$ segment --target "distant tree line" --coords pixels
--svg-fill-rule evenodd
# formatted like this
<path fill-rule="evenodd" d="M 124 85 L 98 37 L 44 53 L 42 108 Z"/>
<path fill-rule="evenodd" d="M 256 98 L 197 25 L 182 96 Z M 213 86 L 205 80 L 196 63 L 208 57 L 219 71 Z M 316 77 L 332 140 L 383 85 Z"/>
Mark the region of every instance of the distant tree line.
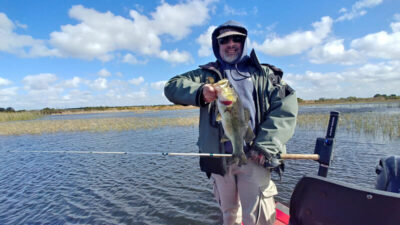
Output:
<path fill-rule="evenodd" d="M 3 108 L 0 107 L 0 112 L 15 112 L 15 109 L 11 107 Z"/>
<path fill-rule="evenodd" d="M 57 114 L 61 113 L 66 110 L 69 111 L 77 111 L 81 110 L 86 111 L 92 111 L 96 110 L 100 111 L 112 109 L 122 110 L 131 109 L 142 109 L 154 107 L 161 109 L 167 107 L 167 105 L 155 105 L 151 106 L 129 106 L 109 107 L 105 106 L 89 107 L 71 108 L 62 110 L 62 109 L 49 108 L 47 107 L 39 111 L 43 114 Z M 298 103 L 303 103 L 308 101 L 315 102 L 327 102 L 331 101 L 348 102 L 358 101 L 368 99 L 383 99 L 387 100 L 396 99 L 400 99 L 400 97 L 395 94 L 385 95 L 387 94 L 376 94 L 371 98 L 359 98 L 351 96 L 344 98 L 335 99 L 331 98 L 320 98 L 317 100 L 304 100 L 297 97 Z M 4 108 L 0 107 L 0 112 L 24 112 L 27 110 L 20 110 L 16 111 L 14 108 L 10 107 Z"/>
<path fill-rule="evenodd" d="M 45 108 L 41 110 L 40 111 L 39 109 L 40 113 L 45 114 L 50 114 L 61 113 L 62 111 L 62 110 L 51 108 Z M 4 108 L 0 107 L 0 112 L 26 112 L 26 110 L 20 110 L 16 111 L 14 108 L 10 107 Z"/>
<path fill-rule="evenodd" d="M 43 109 L 39 111 L 43 114 L 49 115 L 52 114 L 62 113 L 62 110 L 58 109 L 51 108 L 45 107 L 47 108 L 43 108 Z"/>
<path fill-rule="evenodd" d="M 316 100 L 311 100 L 309 101 L 316 102 L 331 102 L 335 101 L 340 102 L 352 102 L 364 100 L 369 99 L 382 99 L 387 100 L 396 99 L 400 99 L 400 96 L 398 96 L 395 94 L 388 95 L 384 94 L 376 94 L 372 97 L 374 98 L 360 98 L 352 96 L 351 96 L 344 98 L 335 99 L 331 98 L 323 98 L 323 97 Z M 304 100 L 300 98 L 297 98 L 299 104 L 300 103 L 307 102 L 307 100 Z"/>
<path fill-rule="evenodd" d="M 378 98 L 391 99 L 400 99 L 400 96 L 396 96 L 396 94 L 387 95 L 385 94 L 376 94 L 375 93 L 374 98 Z"/>

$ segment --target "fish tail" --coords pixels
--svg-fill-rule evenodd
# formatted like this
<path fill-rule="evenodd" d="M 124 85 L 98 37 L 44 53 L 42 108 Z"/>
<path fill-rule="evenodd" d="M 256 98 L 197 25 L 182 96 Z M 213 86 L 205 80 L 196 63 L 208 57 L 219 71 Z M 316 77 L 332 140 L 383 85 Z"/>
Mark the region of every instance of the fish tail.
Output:
<path fill-rule="evenodd" d="M 234 153 L 232 157 L 232 164 L 236 163 L 239 165 L 237 166 L 245 165 L 247 163 L 247 159 L 246 155 L 242 152 L 240 153 Z"/>
<path fill-rule="evenodd" d="M 238 166 L 244 165 L 247 164 L 247 158 L 245 154 L 241 154 L 238 156 L 239 160 Z"/>

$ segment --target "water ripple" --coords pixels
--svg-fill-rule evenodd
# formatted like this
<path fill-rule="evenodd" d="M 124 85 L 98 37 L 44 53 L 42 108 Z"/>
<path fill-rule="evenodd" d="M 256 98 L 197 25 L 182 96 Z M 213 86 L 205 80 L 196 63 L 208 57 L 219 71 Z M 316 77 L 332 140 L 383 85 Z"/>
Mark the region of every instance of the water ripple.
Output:
<path fill-rule="evenodd" d="M 86 151 L 163 152 L 197 152 L 196 142 L 199 130 L 195 127 L 166 127 L 162 129 L 96 133 L 85 132 L 69 133 L 59 133 L 40 135 L 0 136 L 0 224 L 157 224 L 192 225 L 209 224 L 221 224 L 221 218 L 219 210 L 213 196 L 211 181 L 206 178 L 205 174 L 199 171 L 198 157 L 172 157 L 133 154 L 115 155 L 28 153 L 18 153 L 6 152 L 11 150 Z M 384 142 L 372 141 L 367 137 L 352 135 L 348 133 L 338 133 L 335 148 L 335 158 L 328 176 L 333 179 L 357 184 L 367 187 L 373 187 L 375 177 L 374 168 L 380 157 L 389 154 L 394 154 L 398 151 L 399 141 Z M 318 163 L 303 160 L 293 161 L 287 160 L 285 173 L 281 181 L 276 181 L 279 191 L 278 200 L 288 204 L 295 184 L 304 175 L 317 173 Z M 288 144 L 288 153 L 313 153 L 316 138 L 326 134 L 323 130 L 310 131 L 298 129 Z"/>

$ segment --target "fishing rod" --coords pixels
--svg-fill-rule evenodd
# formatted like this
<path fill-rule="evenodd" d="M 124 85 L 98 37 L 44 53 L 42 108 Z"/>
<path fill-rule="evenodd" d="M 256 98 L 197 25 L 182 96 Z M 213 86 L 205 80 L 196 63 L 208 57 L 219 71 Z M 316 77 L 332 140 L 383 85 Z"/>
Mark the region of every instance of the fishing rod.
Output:
<path fill-rule="evenodd" d="M 6 152 L 19 153 L 51 153 L 72 154 L 115 154 L 120 155 L 124 154 L 141 155 L 151 155 L 172 156 L 192 156 L 211 157 L 232 157 L 232 154 L 225 154 L 205 153 L 186 153 L 166 152 L 129 152 L 99 151 L 40 151 L 34 150 L 30 151 L 24 150 L 21 150 L 17 151 L 8 151 Z"/>
<path fill-rule="evenodd" d="M 97 151 L 44 151 L 46 150 L 40 151 L 34 150 L 30 151 L 24 150 L 21 150 L 17 151 L 8 151 L 6 152 L 19 153 L 50 153 L 73 154 L 115 154 L 120 155 L 124 154 L 141 155 L 150 155 L 173 156 L 188 156 L 209 157 L 232 157 L 232 154 L 228 154 L 206 153 L 187 153 L 165 152 L 131 152 Z M 279 154 L 279 159 L 302 159 L 319 160 L 319 155 L 317 154 L 281 154 L 280 156 Z"/>

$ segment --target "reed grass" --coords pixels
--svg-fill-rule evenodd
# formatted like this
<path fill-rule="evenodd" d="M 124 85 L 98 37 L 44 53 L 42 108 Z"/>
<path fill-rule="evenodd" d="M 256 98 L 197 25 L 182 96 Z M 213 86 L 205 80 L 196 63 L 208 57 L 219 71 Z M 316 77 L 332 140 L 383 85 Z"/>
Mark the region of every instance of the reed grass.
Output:
<path fill-rule="evenodd" d="M 28 111 L 30 112 L 25 111 L 23 112 L 1 112 L 0 115 L 0 122 L 14 121 L 25 120 L 31 120 L 39 118 L 45 116 L 39 111 Z"/>
<path fill-rule="evenodd" d="M 386 136 L 392 139 L 400 137 L 400 114 L 388 114 L 380 113 L 368 112 L 366 113 L 344 113 L 340 115 L 338 127 L 340 129 L 344 129 L 349 132 L 370 134 L 374 136 L 377 135 L 381 135 Z M 298 116 L 297 125 L 299 128 L 310 129 L 325 129 L 328 124 L 329 116 L 326 114 L 303 114 Z"/>
<path fill-rule="evenodd" d="M 47 133 L 84 131 L 95 132 L 118 131 L 145 129 L 151 129 L 165 127 L 169 126 L 173 127 L 180 126 L 198 126 L 198 117 L 177 118 L 141 117 L 129 117 L 127 118 L 112 118 L 90 119 L 60 120 L 43 120 L 19 121 L 4 123 L 0 123 L 0 135 L 42 134 Z M 339 120 L 338 129 L 343 129 L 352 133 L 361 133 L 384 136 L 391 139 L 400 137 L 400 114 L 386 114 L 369 112 L 371 113 L 342 113 Z M 329 115 L 325 113 L 319 114 L 302 114 L 298 116 L 297 124 L 297 128 L 313 130 L 325 130 L 329 119 Z"/>
<path fill-rule="evenodd" d="M 144 129 L 151 129 L 169 126 L 173 127 L 178 126 L 192 126 L 198 124 L 198 118 L 148 118 L 130 117 L 128 118 L 113 118 L 91 119 L 61 120 L 47 120 L 25 121 L 18 121 L 10 123 L 0 123 L 0 135 L 10 135 L 33 134 L 39 134 L 59 132 L 65 132 L 86 131 L 95 132 L 118 131 Z"/>
<path fill-rule="evenodd" d="M 193 106 L 171 105 L 154 105 L 152 106 L 130 106 L 108 107 L 88 107 L 69 109 L 51 109 L 47 110 L 52 114 L 74 114 L 97 113 L 120 112 L 128 112 L 143 113 L 155 111 L 174 110 L 179 110 L 194 109 L 199 107 Z"/>

